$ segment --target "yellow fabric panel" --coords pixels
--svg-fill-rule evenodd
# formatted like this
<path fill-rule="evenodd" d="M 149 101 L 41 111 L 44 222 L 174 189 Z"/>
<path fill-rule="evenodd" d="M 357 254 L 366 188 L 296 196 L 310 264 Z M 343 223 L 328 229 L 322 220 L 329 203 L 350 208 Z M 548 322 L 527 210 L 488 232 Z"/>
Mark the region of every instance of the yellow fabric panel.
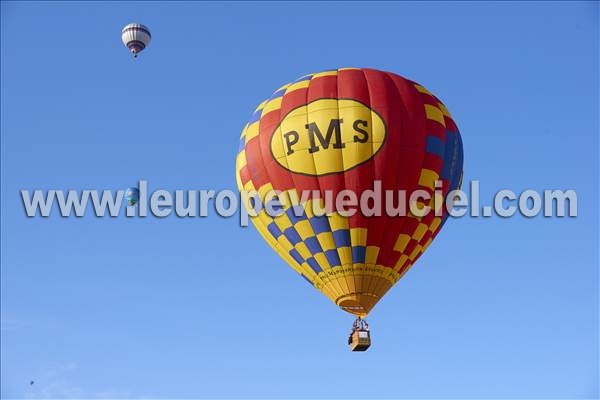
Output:
<path fill-rule="evenodd" d="M 313 75 L 312 74 L 312 79 L 328 76 L 337 76 L 337 71 L 327 71 L 325 72 L 317 73 Z"/>
<path fill-rule="evenodd" d="M 272 218 L 265 213 L 267 212 L 261 211 L 258 215 L 258 216 L 252 219 L 252 222 L 256 224 L 259 223 L 265 227 L 265 236 L 272 239 L 272 235 L 268 231 L 267 229 L 268 225 L 272 223 Z M 274 237 L 273 240 L 275 241 Z"/>
<path fill-rule="evenodd" d="M 332 233 L 330 232 L 322 232 L 317 235 L 317 238 L 323 250 L 323 251 L 332 250 L 336 248 Z"/>
<path fill-rule="evenodd" d="M 338 255 L 340 259 L 341 264 L 344 265 L 352 264 L 352 254 L 351 247 L 345 246 L 337 248 Z"/>
<path fill-rule="evenodd" d="M 303 205 L 305 213 L 308 219 L 314 217 L 313 207 L 312 205 L 313 201 L 312 199 L 308 199 L 304 205 Z"/>
<path fill-rule="evenodd" d="M 428 227 L 426 224 L 422 223 L 420 223 L 417 227 L 414 233 L 413 232 L 412 238 L 418 241 L 420 241 L 428 229 Z"/>
<path fill-rule="evenodd" d="M 317 286 L 317 279 L 318 279 L 315 274 L 315 276 L 311 276 L 309 275 L 303 274 L 313 285 Z M 321 289 L 317 289 L 317 290 L 322 291 Z"/>
<path fill-rule="evenodd" d="M 441 224 L 442 218 L 438 217 L 434 217 L 429 227 L 429 230 L 434 233 L 439 226 Z"/>
<path fill-rule="evenodd" d="M 408 257 L 407 255 L 403 254 L 402 254 L 399 259 L 396 263 L 394 267 L 395 272 L 396 271 L 399 271 L 405 264 L 409 258 Z"/>
<path fill-rule="evenodd" d="M 421 85 L 417 84 L 414 84 L 415 88 L 420 92 L 425 94 L 432 95 L 426 88 Z"/>
<path fill-rule="evenodd" d="M 394 250 L 401 252 L 403 252 L 410 240 L 410 236 L 406 234 L 400 234 L 394 246 Z"/>
<path fill-rule="evenodd" d="M 255 190 L 254 184 L 253 184 L 252 180 L 248 180 L 244 186 L 244 190 L 248 191 Z"/>
<path fill-rule="evenodd" d="M 414 261 L 417 256 L 418 256 L 422 249 L 422 246 L 418 245 L 414 247 L 414 249 L 409 256 L 409 259 L 412 261 Z"/>
<path fill-rule="evenodd" d="M 442 112 L 445 116 L 452 118 L 450 113 L 449 111 L 444 104 L 438 102 L 438 107 Z"/>
<path fill-rule="evenodd" d="M 280 109 L 283 97 L 277 97 L 267 103 L 264 107 L 262 111 L 262 117 L 270 112 Z"/>
<path fill-rule="evenodd" d="M 379 252 L 380 248 L 377 246 L 367 246 L 366 251 L 365 263 L 368 264 L 376 264 L 376 262 Z"/>
<path fill-rule="evenodd" d="M 236 183 L 239 191 L 242 191 L 243 189 L 243 187 L 239 173 L 236 173 Z"/>
<path fill-rule="evenodd" d="M 315 236 L 314 232 L 310 223 L 308 220 L 301 220 L 294 225 L 294 227 L 302 239 L 303 240 L 305 240 L 310 237 Z"/>
<path fill-rule="evenodd" d="M 285 236 L 286 235 L 280 235 L 277 239 L 278 244 L 287 252 L 288 252 L 293 249 L 293 246 Z M 296 264 L 297 264 L 295 261 L 293 262 Z"/>
<path fill-rule="evenodd" d="M 349 228 L 348 221 L 347 217 L 342 217 L 339 213 L 335 212 L 328 217 L 329 219 L 330 229 L 331 227 L 332 232 L 338 230 L 345 230 Z"/>
<path fill-rule="evenodd" d="M 282 232 L 288 228 L 292 226 L 292 224 L 288 217 L 285 213 L 282 214 L 274 218 L 274 221 L 279 228 Z"/>
<path fill-rule="evenodd" d="M 306 81 L 302 81 L 295 83 L 289 85 L 286 90 L 286 94 L 287 94 L 295 90 L 306 88 L 308 87 L 310 82 L 309 80 L 304 80 Z"/>
<path fill-rule="evenodd" d="M 329 117 L 336 118 L 338 117 L 339 101 L 338 99 L 324 99 L 306 104 L 306 113 L 308 116 L 308 120 L 311 121 L 320 122 L 315 117 L 321 116 L 321 114 L 325 114 Z M 316 124 L 320 126 L 325 126 L 329 125 L 329 120 L 324 117 L 322 122 L 327 122 L 324 124 Z M 327 113 L 329 111 L 332 113 Z"/>
<path fill-rule="evenodd" d="M 236 160 L 236 170 L 238 173 L 239 176 L 239 171 L 247 164 L 246 153 L 245 155 L 245 150 L 243 150 L 237 155 Z"/>
<path fill-rule="evenodd" d="M 299 242 L 301 243 L 297 243 L 295 247 L 296 249 L 299 253 L 305 260 L 313 256 L 307 247 L 303 242 Z"/>
<path fill-rule="evenodd" d="M 366 246 L 367 238 L 367 228 L 352 228 L 351 230 L 350 228 L 351 245 L 354 246 Z"/>
<path fill-rule="evenodd" d="M 426 187 L 432 190 L 432 191 L 435 190 L 435 181 L 439 179 L 439 175 L 434 171 L 429 169 L 423 168 L 421 172 L 419 180 L 419 185 Z"/>
<path fill-rule="evenodd" d="M 324 253 L 319 253 L 315 255 L 314 256 L 315 260 L 317 261 L 319 265 L 323 270 L 327 269 L 331 269 L 331 266 L 329 262 Z"/>
<path fill-rule="evenodd" d="M 245 137 L 246 137 L 245 143 L 247 144 L 251 139 L 259 135 L 259 121 L 257 121 L 248 126 Z"/>
<path fill-rule="evenodd" d="M 273 187 L 271 183 L 266 183 L 258 189 L 258 191 L 261 201 L 263 201 L 264 203 L 265 197 L 269 192 L 273 191 Z"/>
<path fill-rule="evenodd" d="M 433 120 L 438 122 L 445 127 L 445 123 L 444 116 L 441 110 L 437 107 L 429 104 L 425 104 L 425 108 L 426 116 L 428 119 Z"/>

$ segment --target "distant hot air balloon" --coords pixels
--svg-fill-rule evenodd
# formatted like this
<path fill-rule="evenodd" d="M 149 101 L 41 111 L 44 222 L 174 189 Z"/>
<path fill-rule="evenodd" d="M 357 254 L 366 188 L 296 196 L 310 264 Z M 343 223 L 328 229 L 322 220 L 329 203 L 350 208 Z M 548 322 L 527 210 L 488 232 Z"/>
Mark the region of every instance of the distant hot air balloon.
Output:
<path fill-rule="evenodd" d="M 138 53 L 139 53 L 147 47 L 151 40 L 151 34 L 148 28 L 144 25 L 136 23 L 130 23 L 123 28 L 121 37 L 124 45 L 130 50 L 134 57 L 137 57 Z"/>
<path fill-rule="evenodd" d="M 444 204 L 449 192 L 459 188 L 462 180 L 463 150 L 460 133 L 449 112 L 440 100 L 419 84 L 395 74 L 371 69 L 343 68 L 307 75 L 281 87 L 268 99 L 260 104 L 242 131 L 236 164 L 236 177 L 239 190 L 257 190 L 261 196 L 274 188 L 287 203 L 281 216 L 270 217 L 264 209 L 253 220 L 254 225 L 270 246 L 296 271 L 343 310 L 359 317 L 348 342 L 355 351 L 365 350 L 370 345 L 369 328 L 362 319 L 420 257 L 440 231 L 448 216 L 445 207 L 439 217 L 432 211 L 423 217 L 409 212 L 404 216 L 388 216 L 386 207 L 398 205 L 398 196 L 389 199 L 383 194 L 381 216 L 367 216 L 359 211 L 351 216 L 336 212 L 323 216 L 317 216 L 313 209 L 322 207 L 325 191 L 332 191 L 334 200 L 342 190 L 351 190 L 359 196 L 366 190 L 373 190 L 375 180 L 380 182 L 382 192 L 405 190 L 408 198 L 416 189 L 422 189 L 435 198 L 434 190 L 441 191 L 444 203 L 437 199 L 436 206 Z M 309 191 L 309 197 L 302 201 L 302 191 Z M 434 187 L 437 180 L 443 182 L 440 188 Z M 434 207 L 431 201 L 422 204 Z"/>
<path fill-rule="evenodd" d="M 132 206 L 138 203 L 139 199 L 139 189 L 135 187 L 131 187 L 126 190 L 125 194 L 125 198 L 127 201 L 129 206 Z"/>

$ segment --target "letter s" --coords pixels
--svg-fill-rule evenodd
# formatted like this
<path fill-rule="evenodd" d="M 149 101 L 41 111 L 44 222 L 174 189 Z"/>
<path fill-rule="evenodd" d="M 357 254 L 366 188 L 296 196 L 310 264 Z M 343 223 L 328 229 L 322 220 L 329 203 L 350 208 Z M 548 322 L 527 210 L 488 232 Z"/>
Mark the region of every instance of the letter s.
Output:
<path fill-rule="evenodd" d="M 362 137 L 357 136 L 359 135 L 354 135 L 354 139 L 353 137 L 354 142 L 365 143 L 368 141 L 368 137 L 369 137 L 368 133 L 364 128 L 367 128 L 368 124 L 367 121 L 361 120 L 356 120 L 353 124 L 353 129 L 360 134 L 362 134 Z M 362 125 L 364 127 L 363 128 L 359 127 Z"/>

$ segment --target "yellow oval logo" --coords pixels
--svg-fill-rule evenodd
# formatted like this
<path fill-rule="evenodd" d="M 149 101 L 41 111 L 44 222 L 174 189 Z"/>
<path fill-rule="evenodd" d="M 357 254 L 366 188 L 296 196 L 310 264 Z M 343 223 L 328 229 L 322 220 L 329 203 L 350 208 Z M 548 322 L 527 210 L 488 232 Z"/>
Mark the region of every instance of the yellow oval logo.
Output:
<path fill-rule="evenodd" d="M 382 147 L 386 137 L 386 126 L 380 115 L 360 102 L 349 99 L 320 99 L 294 109 L 287 114 L 275 129 L 271 137 L 270 147 L 272 156 L 280 166 L 292 172 L 309 175 L 320 176 L 347 171 L 371 159 Z"/>

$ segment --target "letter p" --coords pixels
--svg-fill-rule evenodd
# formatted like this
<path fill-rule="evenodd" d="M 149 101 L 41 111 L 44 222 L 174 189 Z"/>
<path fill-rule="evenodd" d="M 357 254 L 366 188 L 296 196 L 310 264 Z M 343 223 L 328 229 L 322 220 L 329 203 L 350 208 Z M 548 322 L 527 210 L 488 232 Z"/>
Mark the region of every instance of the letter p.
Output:
<path fill-rule="evenodd" d="M 285 139 L 286 143 L 287 151 L 287 155 L 289 155 L 293 154 L 292 146 L 296 144 L 297 143 L 299 139 L 299 135 L 297 131 L 289 131 L 283 135 Z"/>

